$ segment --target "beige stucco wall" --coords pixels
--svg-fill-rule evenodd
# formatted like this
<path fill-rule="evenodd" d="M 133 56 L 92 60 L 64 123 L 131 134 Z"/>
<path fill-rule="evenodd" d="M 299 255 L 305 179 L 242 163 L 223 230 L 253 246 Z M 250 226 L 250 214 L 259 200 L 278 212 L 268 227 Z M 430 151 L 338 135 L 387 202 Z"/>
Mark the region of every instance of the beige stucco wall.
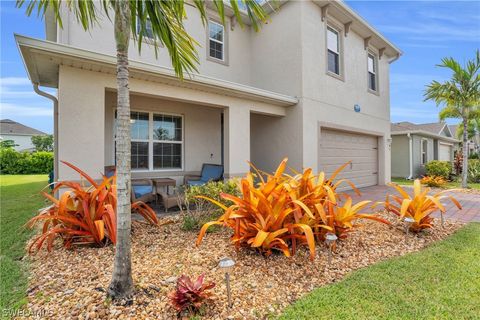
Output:
<path fill-rule="evenodd" d="M 207 60 L 206 44 L 207 40 L 206 28 L 202 23 L 200 17 L 195 8 L 189 5 L 185 5 L 187 17 L 184 22 L 187 33 L 195 39 L 199 44 L 197 48 L 200 64 L 198 68 L 200 74 L 244 84 L 250 83 L 250 72 L 249 63 L 251 59 L 250 40 L 250 27 L 246 25 L 243 30 L 237 23 L 231 31 L 229 20 L 225 29 L 228 43 L 228 65 Z M 93 51 L 113 55 L 117 54 L 113 37 L 114 31 L 113 23 L 107 18 L 102 15 L 99 19 L 99 24 L 93 27 L 89 32 L 85 32 L 83 28 L 67 10 L 63 10 L 64 29 L 58 28 L 57 42 Z M 137 45 L 132 39 L 129 49 L 129 55 L 131 59 L 162 66 L 171 67 L 171 64 L 167 48 L 160 47 L 156 57 L 154 48 L 146 42 L 142 42 L 142 49 L 139 54 Z M 208 9 L 208 15 L 215 19 L 217 14 Z"/>
<path fill-rule="evenodd" d="M 410 163 L 409 138 L 405 135 L 403 136 L 392 136 L 391 153 L 391 159 L 392 177 L 400 177 L 407 178 L 410 174 Z"/>
<path fill-rule="evenodd" d="M 278 116 L 285 114 L 285 108 L 266 103 L 240 98 L 161 83 L 131 78 L 130 83 L 132 108 L 164 110 L 184 114 L 186 130 L 185 155 L 186 165 L 183 173 L 168 173 L 172 175 L 179 175 L 200 169 L 201 163 L 206 162 L 220 163 L 220 112 L 224 114 L 224 163 L 227 176 L 243 175 L 250 169 L 247 162 L 250 158 L 250 115 L 251 111 Z M 108 93 L 116 88 L 115 75 L 88 71 L 61 65 L 59 72 L 59 159 L 69 161 L 76 164 L 94 177 L 99 178 L 104 166 L 112 164 L 112 124 L 115 101 L 113 94 Z M 78 179 L 78 175 L 66 166 L 60 166 L 59 176 L 60 180 L 71 179 Z"/>
<path fill-rule="evenodd" d="M 221 114 L 224 109 L 196 105 L 187 103 L 136 95 L 131 95 L 131 111 L 142 111 L 172 114 L 183 116 L 184 134 L 183 150 L 184 154 L 183 170 L 159 170 L 151 172 L 147 171 L 132 171 L 132 177 L 155 176 L 183 176 L 186 171 L 191 173 L 200 171 L 203 163 L 208 163 L 221 164 Z M 113 92 L 107 92 L 105 106 L 105 159 L 106 165 L 114 165 L 114 129 L 113 125 L 114 119 L 114 111 L 116 107 L 116 94 Z"/>

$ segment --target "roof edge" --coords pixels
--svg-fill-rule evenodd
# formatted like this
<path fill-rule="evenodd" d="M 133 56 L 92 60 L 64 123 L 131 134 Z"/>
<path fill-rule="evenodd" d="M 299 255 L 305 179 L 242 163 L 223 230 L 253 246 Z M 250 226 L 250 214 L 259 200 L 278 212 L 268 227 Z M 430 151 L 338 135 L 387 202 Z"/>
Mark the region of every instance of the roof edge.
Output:
<path fill-rule="evenodd" d="M 435 138 L 442 140 L 456 143 L 460 143 L 461 141 L 457 139 L 443 136 L 441 135 L 422 130 L 409 130 L 405 131 L 399 131 L 391 132 L 391 136 L 398 135 L 416 134 L 430 137 Z"/>

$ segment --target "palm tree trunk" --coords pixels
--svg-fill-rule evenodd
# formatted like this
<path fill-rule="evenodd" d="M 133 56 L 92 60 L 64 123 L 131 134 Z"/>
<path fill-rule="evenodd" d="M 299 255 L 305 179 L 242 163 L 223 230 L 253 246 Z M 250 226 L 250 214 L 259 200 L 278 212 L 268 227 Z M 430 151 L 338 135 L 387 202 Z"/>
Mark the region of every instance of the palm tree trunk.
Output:
<path fill-rule="evenodd" d="M 462 172 L 462 188 L 466 188 L 468 187 L 467 183 L 468 175 L 468 147 L 467 143 L 468 139 L 468 120 L 464 116 L 463 121 L 463 140 L 462 151 L 463 155 Z"/>
<path fill-rule="evenodd" d="M 131 226 L 131 210 L 130 193 L 131 179 L 130 175 L 131 167 L 130 112 L 129 89 L 128 48 L 130 36 L 131 13 L 128 1 L 115 1 L 115 35 L 117 50 L 117 114 L 116 137 L 117 201 L 117 239 L 113 274 L 111 282 L 108 289 L 108 295 L 113 298 L 122 298 L 131 294 L 133 289 L 132 271 L 131 264 L 131 242 L 130 238 Z"/>

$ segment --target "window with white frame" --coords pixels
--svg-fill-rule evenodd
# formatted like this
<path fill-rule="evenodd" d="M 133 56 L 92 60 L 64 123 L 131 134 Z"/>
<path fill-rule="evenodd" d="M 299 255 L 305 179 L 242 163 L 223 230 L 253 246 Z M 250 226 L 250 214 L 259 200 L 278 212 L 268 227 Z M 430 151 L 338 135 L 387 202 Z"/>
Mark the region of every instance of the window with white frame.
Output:
<path fill-rule="evenodd" d="M 208 25 L 209 47 L 209 57 L 223 61 L 225 61 L 225 30 L 223 25 L 214 21 L 209 20 Z"/>
<path fill-rule="evenodd" d="M 340 35 L 338 31 L 329 26 L 327 29 L 327 43 L 328 67 L 328 71 L 335 74 L 340 75 Z"/>
<path fill-rule="evenodd" d="M 131 124 L 131 166 L 132 170 L 175 170 L 182 169 L 183 165 L 183 117 L 179 115 L 174 115 L 149 112 L 132 111 L 130 120 Z"/>
<path fill-rule="evenodd" d="M 422 164 L 426 164 L 428 160 L 428 140 L 426 139 L 422 139 L 421 142 L 421 162 Z"/>
<path fill-rule="evenodd" d="M 373 91 L 377 91 L 377 60 L 374 54 L 369 53 L 368 56 L 367 60 L 368 78 L 368 88 Z"/>
<path fill-rule="evenodd" d="M 153 31 L 152 26 L 150 19 L 147 19 L 145 25 L 145 29 L 143 33 L 143 36 L 150 39 L 154 39 Z M 137 19 L 137 34 L 140 34 L 142 30 L 141 24 L 139 19 Z"/>

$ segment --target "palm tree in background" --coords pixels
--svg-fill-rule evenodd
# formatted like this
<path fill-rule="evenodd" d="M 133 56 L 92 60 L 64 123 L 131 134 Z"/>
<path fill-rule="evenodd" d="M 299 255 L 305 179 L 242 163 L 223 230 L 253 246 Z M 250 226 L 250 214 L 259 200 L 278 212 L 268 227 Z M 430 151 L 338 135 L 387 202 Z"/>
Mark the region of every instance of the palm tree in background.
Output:
<path fill-rule="evenodd" d="M 122 298 L 132 294 L 133 284 L 131 266 L 131 242 L 130 238 L 131 224 L 131 208 L 130 204 L 131 182 L 131 166 L 130 162 L 131 152 L 128 49 L 131 35 L 141 51 L 142 40 L 147 34 L 147 22 L 154 39 L 153 44 L 156 54 L 159 46 L 164 46 L 168 51 L 173 68 L 178 78 L 183 79 L 184 73 L 198 72 L 197 67 L 199 62 L 196 50 L 197 42 L 186 32 L 183 22 L 186 17 L 185 0 L 160 1 L 150 0 L 92 0 L 72 1 L 30 0 L 26 5 L 26 12 L 29 16 L 34 12 L 43 18 L 49 9 L 54 13 L 58 26 L 62 27 L 61 11 L 62 7 L 72 12 L 85 31 L 90 30 L 98 24 L 99 18 L 104 15 L 109 19 L 113 14 L 114 32 L 111 37 L 115 37 L 117 62 L 117 120 L 116 133 L 117 205 L 117 240 L 113 273 L 111 282 L 108 289 L 108 294 L 113 298 Z M 239 4 L 247 15 L 255 31 L 259 30 L 261 23 L 266 22 L 267 16 L 258 0 L 230 0 L 230 6 L 239 24 L 243 26 L 242 14 L 239 8 Z M 193 0 L 192 4 L 200 14 L 203 24 L 207 23 L 206 3 L 210 2 L 225 25 L 225 6 L 223 0 Z M 16 4 L 19 9 L 25 4 L 26 0 L 17 0 Z"/>
<path fill-rule="evenodd" d="M 442 63 L 436 66 L 449 69 L 453 72 L 451 79 L 442 83 L 437 81 L 433 81 L 427 86 L 424 94 L 425 100 L 431 100 L 435 101 L 437 105 L 442 107 L 439 113 L 440 119 L 453 118 L 461 119 L 462 137 L 462 153 L 464 161 L 462 167 L 462 187 L 467 188 L 467 177 L 468 165 L 467 156 L 468 124 L 470 120 L 480 118 L 480 51 L 477 50 L 475 59 L 468 61 L 463 67 L 451 57 L 442 59 Z"/>

